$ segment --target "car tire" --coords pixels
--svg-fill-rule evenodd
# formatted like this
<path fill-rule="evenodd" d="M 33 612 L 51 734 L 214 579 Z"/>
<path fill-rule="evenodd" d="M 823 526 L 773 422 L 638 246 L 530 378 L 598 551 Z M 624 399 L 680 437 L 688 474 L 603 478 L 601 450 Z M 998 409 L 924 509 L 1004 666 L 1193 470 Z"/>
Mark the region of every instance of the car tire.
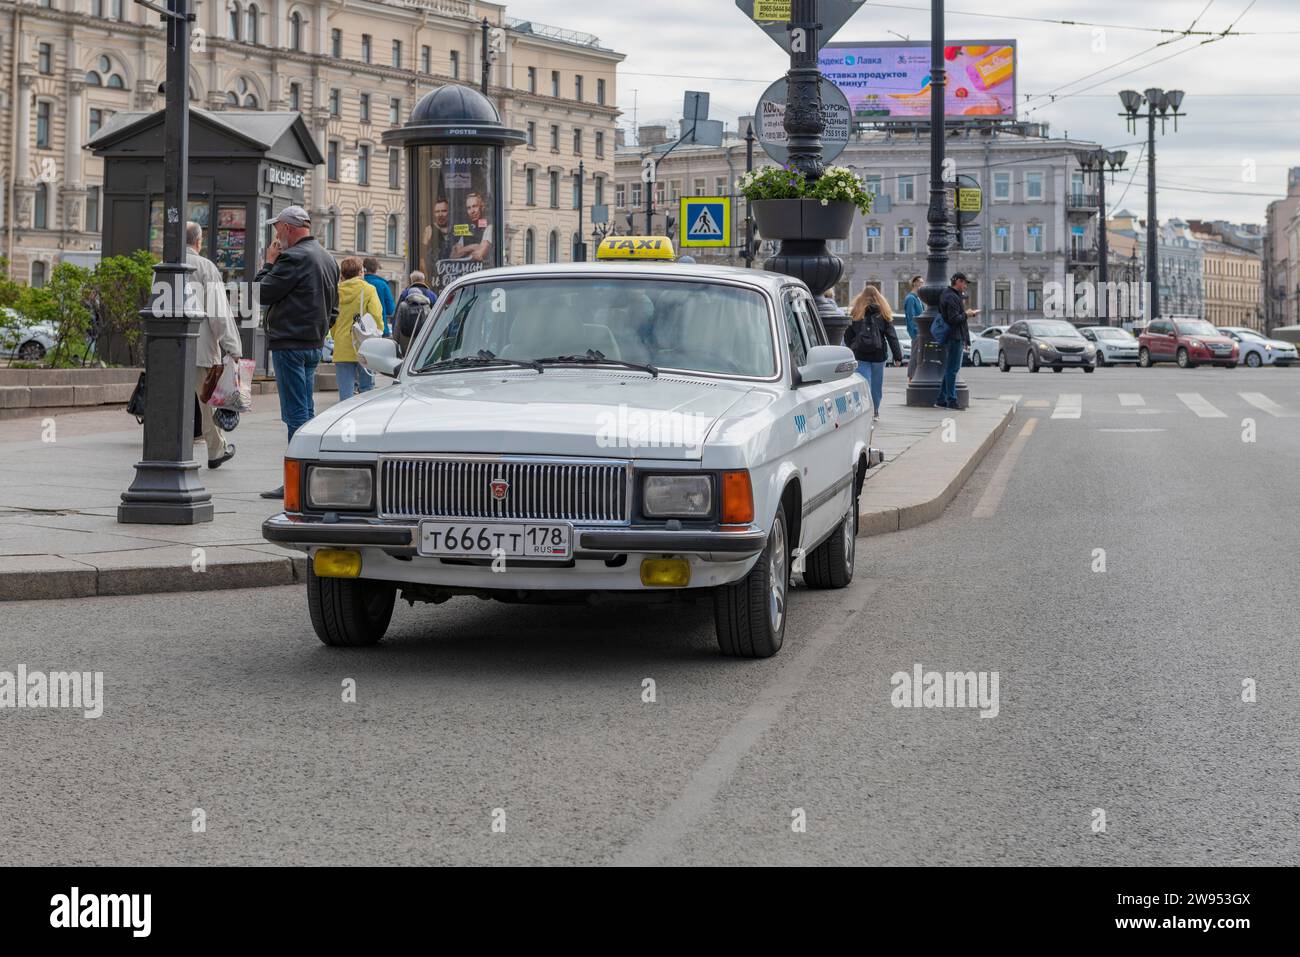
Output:
<path fill-rule="evenodd" d="M 372 646 L 382 639 L 390 623 L 396 598 L 396 587 L 393 583 L 363 579 L 342 579 L 317 577 L 309 561 L 307 585 L 308 605 L 313 628 L 321 642 L 330 647 Z"/>
<path fill-rule="evenodd" d="M 1055 373 L 1059 373 L 1063 372 L 1063 366 L 1053 366 L 1051 370 Z"/>
<path fill-rule="evenodd" d="M 811 552 L 806 559 L 803 577 L 805 584 L 811 589 L 837 589 L 846 587 L 853 579 L 858 525 L 858 500 L 855 495 L 851 508 L 851 513 L 845 516 L 828 539 Z"/>
<path fill-rule="evenodd" d="M 1233 369 L 1237 368 L 1238 364 L 1239 363 L 1234 362 L 1226 364 L 1225 368 L 1229 369 Z"/>
<path fill-rule="evenodd" d="M 1142 368 L 1150 368 L 1152 364 L 1151 357 L 1149 351 L 1146 347 L 1139 349 L 1138 366 Z"/>
<path fill-rule="evenodd" d="M 1084 373 L 1087 374 L 1093 373 L 1097 367 L 1096 365 L 1084 365 L 1083 368 Z"/>
<path fill-rule="evenodd" d="M 979 351 L 972 351 L 971 360 L 971 365 L 975 367 L 982 367 L 984 363 L 982 355 Z"/>
<path fill-rule="evenodd" d="M 714 591 L 715 627 L 720 650 L 724 655 L 751 659 L 772 657 L 782 646 L 787 615 L 786 610 L 789 582 L 789 550 L 786 517 L 782 504 L 777 510 L 766 546 L 749 573 L 738 581 L 719 586 Z"/>
<path fill-rule="evenodd" d="M 35 362 L 44 359 L 47 350 L 41 342 L 31 340 L 20 345 L 16 351 L 15 355 L 18 360 L 23 361 Z"/>
<path fill-rule="evenodd" d="M 1104 355 L 1099 351 L 1096 355 L 1095 363 L 1097 367 L 1103 367 L 1107 366 L 1107 361 Z"/>
<path fill-rule="evenodd" d="M 1262 364 L 1262 358 L 1257 352 L 1249 352 L 1245 358 L 1245 365 L 1251 368 L 1259 368 Z"/>
<path fill-rule="evenodd" d="M 1039 372 L 1041 368 L 1038 358 L 1035 352 L 1031 349 L 1028 353 L 1027 358 L 1027 368 L 1029 372 L 1035 374 Z"/>
<path fill-rule="evenodd" d="M 1177 356 L 1176 360 L 1179 367 L 1185 369 L 1194 368 L 1195 364 L 1191 362 L 1189 354 L 1186 348 L 1180 347 L 1177 352 Z"/>
<path fill-rule="evenodd" d="M 1000 350 L 998 358 L 998 366 L 1001 372 L 1006 373 L 1010 371 L 1010 365 L 1004 350 Z"/>

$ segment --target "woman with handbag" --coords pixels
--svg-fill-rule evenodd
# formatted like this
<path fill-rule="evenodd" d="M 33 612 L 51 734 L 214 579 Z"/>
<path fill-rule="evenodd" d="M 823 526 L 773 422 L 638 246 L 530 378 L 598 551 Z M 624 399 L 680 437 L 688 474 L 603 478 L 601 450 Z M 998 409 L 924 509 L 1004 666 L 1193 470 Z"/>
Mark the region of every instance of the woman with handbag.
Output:
<path fill-rule="evenodd" d="M 873 418 L 879 418 L 883 389 L 884 369 L 888 355 L 892 353 L 894 366 L 902 366 L 902 352 L 892 321 L 892 310 L 885 298 L 875 286 L 867 285 L 850 304 L 850 313 L 853 320 L 844 333 L 844 345 L 852 349 L 859 362 L 859 371 L 870 385 L 874 413 Z"/>
<path fill-rule="evenodd" d="M 340 263 L 339 304 L 338 317 L 331 330 L 334 344 L 334 361 L 340 400 L 349 399 L 355 394 L 367 392 L 373 388 L 373 376 L 358 363 L 357 350 L 365 340 L 382 334 L 382 306 L 375 288 L 365 279 L 362 260 L 357 257 L 346 257 Z"/>

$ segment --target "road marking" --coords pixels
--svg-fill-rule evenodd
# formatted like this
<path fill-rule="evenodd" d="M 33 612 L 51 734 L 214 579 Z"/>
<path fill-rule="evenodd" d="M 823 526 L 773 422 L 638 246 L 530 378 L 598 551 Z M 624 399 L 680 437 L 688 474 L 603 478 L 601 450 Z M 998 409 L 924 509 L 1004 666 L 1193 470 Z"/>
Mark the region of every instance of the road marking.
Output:
<path fill-rule="evenodd" d="M 1107 433 L 1158 433 L 1167 431 L 1166 429 L 1160 428 L 1100 428 L 1095 431 Z"/>
<path fill-rule="evenodd" d="M 1057 404 L 1052 414 L 1051 419 L 1081 419 L 1082 407 L 1082 394 L 1061 394 L 1058 398 Z"/>
<path fill-rule="evenodd" d="M 1048 408 L 1050 404 L 1047 400 L 1027 400 L 1024 404 L 1026 408 Z"/>
<path fill-rule="evenodd" d="M 1124 393 L 1119 393 L 1119 399 L 1121 406 L 1128 407 L 1144 406 L 1146 404 L 1142 394 Z"/>
<path fill-rule="evenodd" d="M 1226 415 L 1198 393 L 1177 393 L 1177 398 L 1199 417 L 1204 418 L 1226 418 Z"/>
<path fill-rule="evenodd" d="M 1250 404 L 1274 417 L 1295 417 L 1297 413 L 1288 410 L 1261 393 L 1239 393 L 1240 397 Z"/>
<path fill-rule="evenodd" d="M 998 396 L 999 401 L 1008 401 L 1018 403 L 1023 398 L 1022 394 L 1006 394 Z"/>
<path fill-rule="evenodd" d="M 828 635 L 824 629 L 799 638 L 797 654 L 790 656 L 790 649 L 774 663 L 778 666 L 771 682 L 761 688 L 756 699 L 723 736 L 710 754 L 690 777 L 681 793 L 648 824 L 613 860 L 614 866 L 651 866 L 668 857 L 677 842 L 693 830 L 710 810 L 719 793 L 732 777 L 747 753 L 776 725 L 783 711 L 804 689 L 821 656 L 841 638 L 860 627 L 854 616 L 844 616 L 851 624 Z M 865 603 L 859 610 L 864 610 L 881 586 L 872 584 L 861 592 L 856 590 L 846 593 Z M 852 604 L 846 599 L 839 608 Z"/>
<path fill-rule="evenodd" d="M 1032 418 L 1027 420 L 1021 431 L 1013 441 L 1006 455 L 999 464 L 973 512 L 973 518 L 988 518 L 994 515 L 1005 493 L 1017 460 L 1035 429 L 1039 419 Z"/>

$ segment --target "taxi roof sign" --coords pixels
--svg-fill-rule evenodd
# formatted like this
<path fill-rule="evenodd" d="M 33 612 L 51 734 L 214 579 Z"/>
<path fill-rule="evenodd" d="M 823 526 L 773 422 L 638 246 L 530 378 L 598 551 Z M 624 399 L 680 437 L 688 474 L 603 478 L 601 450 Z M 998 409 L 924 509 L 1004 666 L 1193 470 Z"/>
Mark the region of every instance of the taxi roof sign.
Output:
<path fill-rule="evenodd" d="M 671 240 L 665 237 L 653 236 L 608 236 L 599 245 L 596 255 L 598 261 L 627 261 L 646 260 L 671 261 L 675 259 L 675 254 Z"/>

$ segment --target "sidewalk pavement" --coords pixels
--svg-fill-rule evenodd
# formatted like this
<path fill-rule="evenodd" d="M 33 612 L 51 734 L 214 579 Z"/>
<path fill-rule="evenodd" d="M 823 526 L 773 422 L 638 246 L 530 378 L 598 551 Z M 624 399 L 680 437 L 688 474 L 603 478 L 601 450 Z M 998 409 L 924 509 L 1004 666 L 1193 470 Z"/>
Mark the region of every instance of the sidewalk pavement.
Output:
<path fill-rule="evenodd" d="M 115 511 L 141 453 L 141 428 L 120 408 L 0 421 L 0 600 L 70 598 L 285 585 L 305 580 L 306 558 L 263 540 L 260 524 L 279 507 L 257 493 L 280 486 L 286 437 L 275 393 L 254 396 L 255 411 L 244 415 L 231 437 L 238 454 L 218 470 L 200 469 L 200 480 L 213 497 L 215 521 L 197 526 L 118 525 Z M 885 451 L 885 464 L 870 473 L 862 494 L 862 536 L 908 528 L 936 518 L 994 444 L 1015 411 L 1012 402 L 974 399 L 970 410 L 956 413 L 905 406 L 903 375 L 890 376 L 874 443 Z M 317 412 L 334 403 L 337 393 L 316 393 Z M 195 458 L 205 460 L 203 445 L 198 442 Z M 944 419 L 952 419 L 951 435 L 945 435 Z"/>

